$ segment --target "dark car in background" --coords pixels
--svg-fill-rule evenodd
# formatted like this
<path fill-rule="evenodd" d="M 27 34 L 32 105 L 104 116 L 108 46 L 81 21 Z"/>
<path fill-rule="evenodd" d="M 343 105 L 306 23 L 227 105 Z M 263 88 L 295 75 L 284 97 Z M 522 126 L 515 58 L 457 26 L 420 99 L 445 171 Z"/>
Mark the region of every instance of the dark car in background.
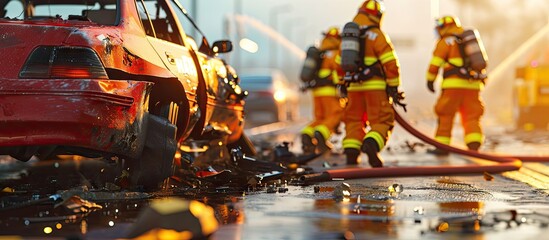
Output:
<path fill-rule="evenodd" d="M 288 121 L 296 121 L 299 117 L 299 90 L 297 84 L 291 83 L 282 71 L 274 69 L 244 69 L 240 71 L 240 84 L 243 90 L 248 91 L 248 96 L 246 100 L 245 118 L 248 125 L 252 126 L 269 123 Z"/>

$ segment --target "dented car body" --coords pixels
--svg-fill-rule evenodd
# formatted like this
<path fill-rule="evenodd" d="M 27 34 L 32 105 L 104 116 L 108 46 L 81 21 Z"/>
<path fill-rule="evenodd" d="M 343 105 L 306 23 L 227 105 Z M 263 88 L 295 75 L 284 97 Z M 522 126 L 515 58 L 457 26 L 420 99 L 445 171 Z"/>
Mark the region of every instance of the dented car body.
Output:
<path fill-rule="evenodd" d="M 123 159 L 132 171 L 133 183 L 153 186 L 169 176 L 173 167 L 173 157 L 178 146 L 187 142 L 216 137 L 224 139 L 227 144 L 243 142 L 243 110 L 245 93 L 240 90 L 236 71 L 215 55 L 230 51 L 232 47 L 230 41 L 217 41 L 210 46 L 203 35 L 199 40 L 199 44 L 185 32 L 187 26 L 195 25 L 177 0 L 38 0 L 31 1 L 0 0 L 0 153 L 27 162 L 33 155 L 43 160 L 59 154 L 72 154 L 109 159 Z"/>

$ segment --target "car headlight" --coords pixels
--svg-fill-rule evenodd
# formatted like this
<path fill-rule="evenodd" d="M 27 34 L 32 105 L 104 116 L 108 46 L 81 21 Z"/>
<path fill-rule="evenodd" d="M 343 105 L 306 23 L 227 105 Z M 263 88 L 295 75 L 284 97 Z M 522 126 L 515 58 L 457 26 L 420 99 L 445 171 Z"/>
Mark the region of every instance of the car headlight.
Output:
<path fill-rule="evenodd" d="M 282 102 L 286 100 L 286 96 L 287 97 L 285 92 L 280 90 L 278 90 L 274 92 L 274 96 L 273 96 L 275 100 L 275 101 L 280 102 Z"/>

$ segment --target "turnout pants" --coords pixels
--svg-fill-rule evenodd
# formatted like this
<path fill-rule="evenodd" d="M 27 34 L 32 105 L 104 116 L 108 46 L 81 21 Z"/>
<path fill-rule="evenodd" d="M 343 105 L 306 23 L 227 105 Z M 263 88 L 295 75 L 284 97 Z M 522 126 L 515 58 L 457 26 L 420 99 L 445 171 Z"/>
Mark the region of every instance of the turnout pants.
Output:
<path fill-rule="evenodd" d="M 480 97 L 480 90 L 464 89 L 443 89 L 441 94 L 434 108 L 435 112 L 438 117 L 438 126 L 435 137 L 440 143 L 450 144 L 451 136 L 455 114 L 459 111 L 461 118 L 461 123 L 464 129 L 464 140 L 466 144 L 474 142 L 482 143 L 484 138 L 480 124 L 480 119 L 484 112 L 484 105 Z"/>
<path fill-rule="evenodd" d="M 332 133 L 335 132 L 339 124 L 342 120 L 344 109 L 339 102 L 339 97 L 335 96 L 315 96 L 313 99 L 314 119 L 309 125 L 302 130 L 302 133 L 313 137 L 314 132 L 318 131 L 322 134 L 325 139 L 329 139 Z"/>
<path fill-rule="evenodd" d="M 360 149 L 364 138 L 373 138 L 377 143 L 380 150 L 384 147 L 390 136 L 394 125 L 394 111 L 385 90 L 364 90 L 362 91 L 348 91 L 349 104 L 346 109 L 343 119 L 346 127 L 346 135 L 343 141 L 343 148 Z M 365 123 L 363 120 L 364 113 L 366 113 L 368 121 Z M 366 133 L 365 127 L 369 126 L 369 131 Z"/>

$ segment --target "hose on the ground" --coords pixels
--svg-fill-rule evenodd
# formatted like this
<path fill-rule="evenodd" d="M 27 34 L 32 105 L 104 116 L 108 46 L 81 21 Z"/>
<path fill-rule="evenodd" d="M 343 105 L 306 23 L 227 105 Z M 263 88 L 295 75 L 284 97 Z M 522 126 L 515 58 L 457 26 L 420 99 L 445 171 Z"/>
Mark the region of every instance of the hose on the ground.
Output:
<path fill-rule="evenodd" d="M 465 150 L 441 143 L 432 138 L 427 136 L 416 129 L 403 119 L 395 108 L 395 118 L 398 124 L 411 134 L 421 140 L 442 150 L 458 154 L 490 161 L 494 163 L 481 165 L 471 164 L 455 166 L 427 166 L 405 167 L 364 168 L 357 167 L 328 170 L 320 173 L 301 176 L 301 180 L 305 182 L 310 182 L 329 181 L 333 179 L 352 179 L 363 178 L 386 177 L 420 176 L 439 175 L 475 174 L 480 173 L 498 173 L 508 171 L 514 171 L 520 169 L 523 162 L 549 162 L 549 157 L 545 156 L 508 156 L 487 154 L 476 151 Z"/>

